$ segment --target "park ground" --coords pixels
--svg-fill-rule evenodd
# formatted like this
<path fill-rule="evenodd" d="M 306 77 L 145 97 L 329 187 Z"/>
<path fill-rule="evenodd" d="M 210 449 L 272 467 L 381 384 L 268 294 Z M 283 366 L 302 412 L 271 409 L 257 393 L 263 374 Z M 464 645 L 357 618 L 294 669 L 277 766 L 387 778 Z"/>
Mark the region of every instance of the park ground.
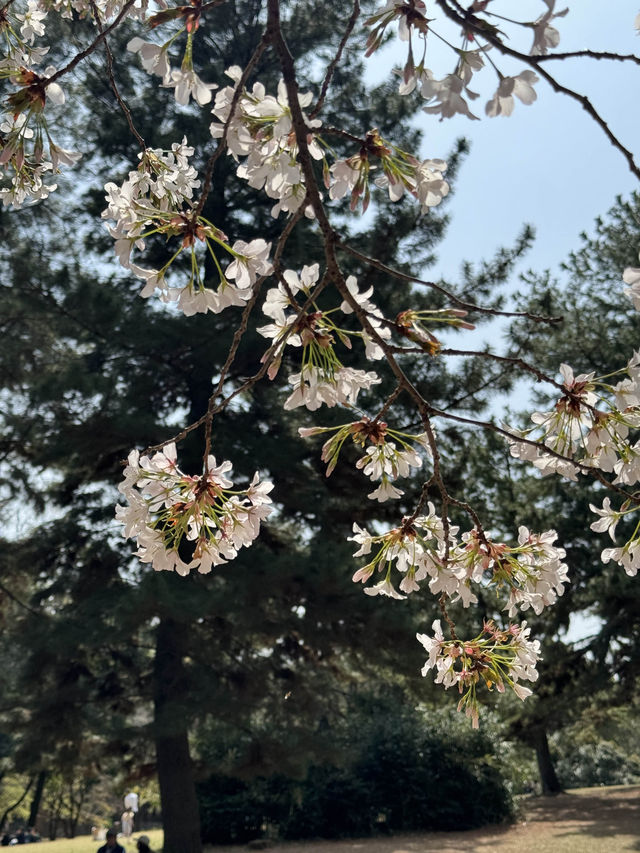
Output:
<path fill-rule="evenodd" d="M 606 788 L 575 789 L 552 798 L 530 797 L 522 799 L 520 820 L 510 826 L 494 826 L 466 832 L 406 834 L 372 839 L 353 839 L 338 841 L 287 842 L 268 847 L 269 853 L 437 853 L 552 853 L 624 853 L 628 851 L 640 851 L 640 786 L 618 786 Z M 25 849 L 32 853 L 95 853 L 100 844 L 85 837 L 30 845 Z M 249 848 L 244 845 L 205 848 L 207 853 L 246 853 Z M 147 832 L 156 851 L 161 849 L 161 830 Z M 128 853 L 134 853 L 136 844 L 130 841 L 125 844 Z"/>

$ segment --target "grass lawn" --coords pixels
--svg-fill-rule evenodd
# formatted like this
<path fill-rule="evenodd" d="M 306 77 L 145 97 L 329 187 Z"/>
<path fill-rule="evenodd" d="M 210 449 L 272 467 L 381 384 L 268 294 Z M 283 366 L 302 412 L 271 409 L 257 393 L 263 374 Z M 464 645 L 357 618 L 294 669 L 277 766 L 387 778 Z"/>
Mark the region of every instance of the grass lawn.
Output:
<path fill-rule="evenodd" d="M 19 851 L 23 853 L 69 853 L 95 853 L 100 847 L 104 845 L 105 841 L 93 841 L 90 836 L 79 836 L 73 839 L 57 839 L 53 841 L 45 841 L 23 845 L 18 845 L 0 849 L 6 849 L 7 853 Z M 145 830 L 141 832 L 135 832 L 129 841 L 119 836 L 118 840 L 128 853 L 137 853 L 136 839 L 143 834 L 149 837 L 152 850 L 160 852 L 162 850 L 163 834 L 162 830 Z"/>
<path fill-rule="evenodd" d="M 289 842 L 269 847 L 269 853 L 629 853 L 640 850 L 640 786 L 618 786 L 607 788 L 575 789 L 553 798 L 529 797 L 522 801 L 522 817 L 513 826 L 496 826 L 465 832 L 439 833 L 419 833 L 371 839 L 354 839 L 332 842 Z M 94 853 L 102 844 L 86 837 L 33 844 L 21 849 L 28 853 Z M 247 853 L 247 846 L 206 847 L 207 853 Z M 150 836 L 152 849 L 161 851 L 162 831 L 156 830 L 145 833 Z M 137 832 L 125 846 L 128 853 L 136 853 Z"/>

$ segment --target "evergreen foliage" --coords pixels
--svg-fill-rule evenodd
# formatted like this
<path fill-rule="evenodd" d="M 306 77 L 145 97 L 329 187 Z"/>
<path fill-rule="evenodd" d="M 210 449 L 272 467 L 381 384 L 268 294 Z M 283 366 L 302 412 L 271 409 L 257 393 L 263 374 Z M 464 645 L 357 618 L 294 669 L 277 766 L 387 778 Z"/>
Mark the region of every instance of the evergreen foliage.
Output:
<path fill-rule="evenodd" d="M 248 780 L 216 773 L 198 786 L 204 838 L 211 843 L 240 843 L 266 835 L 289 839 L 360 837 L 403 831 L 469 829 L 489 823 L 500 823 L 513 817 L 513 806 L 499 755 L 500 746 L 487 731 L 471 731 L 449 712 L 438 714 L 399 707 L 402 696 L 389 694 L 385 699 L 363 696 L 353 698 L 342 723 L 332 726 L 331 737 L 341 746 L 342 759 L 312 764 L 302 778 L 288 777 L 280 773 Z"/>

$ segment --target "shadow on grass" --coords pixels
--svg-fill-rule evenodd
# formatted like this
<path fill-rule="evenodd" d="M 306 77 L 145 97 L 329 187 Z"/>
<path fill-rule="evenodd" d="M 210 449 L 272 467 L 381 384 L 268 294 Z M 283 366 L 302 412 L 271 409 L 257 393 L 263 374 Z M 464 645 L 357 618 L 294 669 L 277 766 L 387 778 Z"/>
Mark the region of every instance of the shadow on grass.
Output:
<path fill-rule="evenodd" d="M 604 838 L 618 834 L 636 836 L 640 831 L 640 786 L 608 790 L 606 796 L 590 793 L 573 792 L 561 794 L 551 800 L 540 798 L 530 801 L 527 808 L 529 822 L 544 823 L 558 823 L 566 825 L 563 831 L 556 833 L 557 837 L 573 834 L 578 830 L 584 835 L 588 835 L 594 838 Z M 633 847 L 640 850 L 640 841 Z"/>

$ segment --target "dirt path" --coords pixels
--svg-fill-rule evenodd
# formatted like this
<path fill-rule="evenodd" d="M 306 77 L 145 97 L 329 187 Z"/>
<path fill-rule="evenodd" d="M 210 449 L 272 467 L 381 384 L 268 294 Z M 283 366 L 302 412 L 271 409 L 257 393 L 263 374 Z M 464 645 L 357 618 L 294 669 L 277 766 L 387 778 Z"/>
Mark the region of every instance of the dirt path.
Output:
<path fill-rule="evenodd" d="M 436 853 L 555 853 L 623 853 L 640 850 L 640 786 L 599 789 L 579 789 L 551 798 L 527 798 L 522 804 L 524 819 L 509 827 L 492 827 L 466 832 L 397 835 L 389 838 L 360 839 L 332 842 L 290 842 L 268 847 L 268 853 Z M 247 853 L 247 846 L 207 848 L 210 853 Z"/>

